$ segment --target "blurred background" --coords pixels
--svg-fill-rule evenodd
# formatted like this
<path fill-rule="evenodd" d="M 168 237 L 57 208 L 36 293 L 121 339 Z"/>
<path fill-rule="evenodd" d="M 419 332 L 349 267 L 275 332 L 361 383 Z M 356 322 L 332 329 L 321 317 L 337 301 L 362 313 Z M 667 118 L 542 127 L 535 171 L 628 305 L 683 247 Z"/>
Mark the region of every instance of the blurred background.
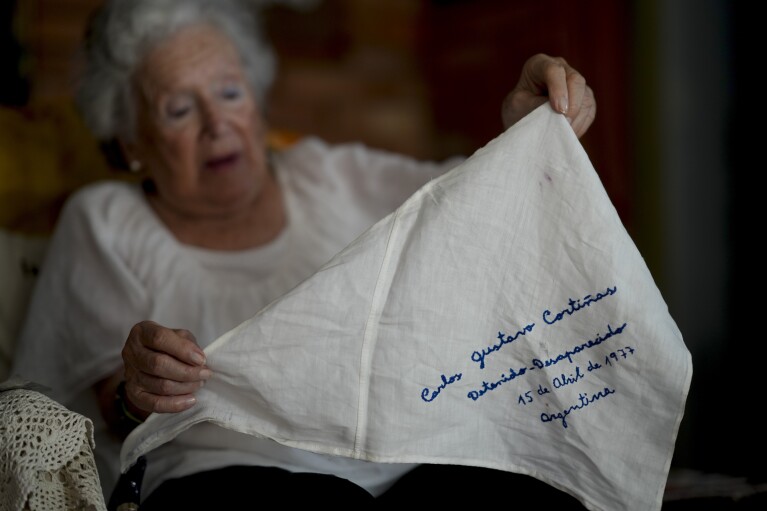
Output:
<path fill-rule="evenodd" d="M 582 141 L 621 218 L 646 261 L 693 356 L 693 380 L 672 466 L 766 480 L 764 425 L 764 343 L 760 328 L 758 240 L 761 222 L 752 211 L 758 186 L 753 179 L 759 168 L 753 116 L 760 111 L 759 82 L 749 71 L 762 66 L 748 40 L 757 16 L 751 3 L 720 0 L 321 0 L 262 1 L 262 23 L 279 55 L 279 72 L 269 111 L 272 128 L 289 136 L 315 134 L 331 142 L 357 141 L 427 159 L 440 159 L 456 154 L 469 155 L 501 132 L 500 103 L 515 84 L 524 61 L 538 51 L 563 57 L 584 75 L 595 92 L 598 105 L 596 121 Z M 3 0 L 0 4 L 0 101 L 4 115 L 0 122 L 0 205 L 39 205 L 27 175 L 36 171 L 33 155 L 19 165 L 10 157 L 23 146 L 39 152 L 56 145 L 58 162 L 73 173 L 96 160 L 81 157 L 75 145 L 88 143 L 57 124 L 36 141 L 20 143 L 19 132 L 32 133 L 27 124 L 51 119 L 51 105 L 68 105 L 84 22 L 99 0 Z M 43 199 L 59 204 L 63 194 L 79 182 L 59 177 L 64 185 Z M 18 217 L 0 212 L 5 227 L 22 226 Z"/>

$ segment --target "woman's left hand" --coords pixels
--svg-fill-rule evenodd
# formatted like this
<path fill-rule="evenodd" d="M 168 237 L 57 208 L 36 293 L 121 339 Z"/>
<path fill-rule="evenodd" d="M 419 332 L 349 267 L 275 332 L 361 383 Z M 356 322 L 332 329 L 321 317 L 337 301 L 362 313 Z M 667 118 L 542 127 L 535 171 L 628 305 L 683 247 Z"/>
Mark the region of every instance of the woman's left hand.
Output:
<path fill-rule="evenodd" d="M 596 101 L 592 89 L 588 86 L 584 77 L 561 57 L 553 57 L 543 54 L 536 54 L 528 59 L 524 65 L 517 85 L 506 97 L 502 106 L 502 117 L 504 128 L 508 128 L 548 100 L 554 110 L 566 116 L 578 139 L 586 132 L 594 120 L 596 113 Z"/>

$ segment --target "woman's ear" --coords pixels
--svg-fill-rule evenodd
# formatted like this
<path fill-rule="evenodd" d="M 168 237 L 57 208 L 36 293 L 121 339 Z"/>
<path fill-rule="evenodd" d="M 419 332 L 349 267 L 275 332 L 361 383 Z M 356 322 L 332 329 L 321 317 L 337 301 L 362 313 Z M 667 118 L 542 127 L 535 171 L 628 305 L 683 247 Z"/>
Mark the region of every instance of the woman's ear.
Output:
<path fill-rule="evenodd" d="M 124 161 L 124 166 L 132 173 L 140 173 L 143 169 L 143 162 L 139 156 L 134 144 L 127 142 L 122 139 L 118 139 L 117 142 Z"/>

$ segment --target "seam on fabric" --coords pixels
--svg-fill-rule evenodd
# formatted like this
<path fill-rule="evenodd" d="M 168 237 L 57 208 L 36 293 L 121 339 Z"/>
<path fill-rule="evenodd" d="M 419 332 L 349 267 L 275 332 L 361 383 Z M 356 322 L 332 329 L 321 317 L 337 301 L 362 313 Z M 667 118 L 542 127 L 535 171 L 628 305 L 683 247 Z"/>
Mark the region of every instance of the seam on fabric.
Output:
<path fill-rule="evenodd" d="M 353 448 L 354 455 L 359 455 L 367 437 L 369 388 L 370 390 L 371 371 L 373 355 L 379 331 L 379 322 L 392 280 L 391 263 L 393 240 L 397 231 L 399 217 L 404 204 L 393 213 L 391 226 L 384 251 L 384 255 L 379 270 L 363 335 L 363 341 L 360 356 L 360 373 L 357 416 L 357 423 Z"/>

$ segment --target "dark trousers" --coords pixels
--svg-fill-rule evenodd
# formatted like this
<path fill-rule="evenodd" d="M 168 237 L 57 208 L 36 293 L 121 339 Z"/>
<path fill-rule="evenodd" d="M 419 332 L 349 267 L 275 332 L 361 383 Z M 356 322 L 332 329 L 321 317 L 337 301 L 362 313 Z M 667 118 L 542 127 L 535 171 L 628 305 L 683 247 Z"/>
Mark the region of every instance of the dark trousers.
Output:
<path fill-rule="evenodd" d="M 401 509 L 406 505 L 450 506 L 483 503 L 487 506 L 509 509 L 554 509 L 560 511 L 585 509 L 575 498 L 531 477 L 494 470 L 472 467 L 445 465 L 421 465 L 401 478 L 391 489 L 377 499 L 350 481 L 329 475 L 292 473 L 277 468 L 236 466 L 205 472 L 167 481 L 145 499 L 139 510 L 145 511 L 180 509 L 187 510 L 259 510 L 294 505 L 325 505 L 343 508 L 360 506 L 364 509 Z"/>

